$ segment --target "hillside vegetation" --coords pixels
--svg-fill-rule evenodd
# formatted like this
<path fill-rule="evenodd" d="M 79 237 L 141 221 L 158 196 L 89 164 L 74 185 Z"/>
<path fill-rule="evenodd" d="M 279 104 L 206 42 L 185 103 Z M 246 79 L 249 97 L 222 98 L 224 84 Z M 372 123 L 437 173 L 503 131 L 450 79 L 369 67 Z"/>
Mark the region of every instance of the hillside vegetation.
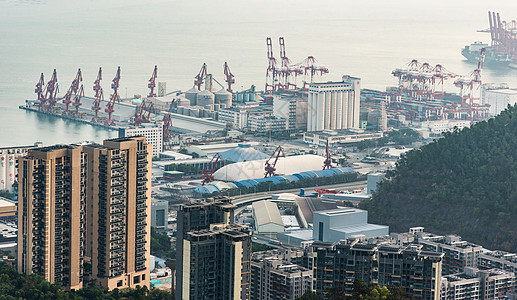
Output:
<path fill-rule="evenodd" d="M 387 178 L 379 187 L 372 199 L 360 205 L 369 211 L 370 222 L 390 225 L 390 231 L 402 232 L 413 226 L 424 226 L 428 232 L 434 232 L 442 234 L 459 234 L 465 240 L 481 244 L 487 248 L 517 252 L 517 107 L 510 107 L 497 117 L 478 123 L 471 127 L 444 134 L 444 137 L 409 153 L 399 161 L 395 170 L 388 173 Z"/>

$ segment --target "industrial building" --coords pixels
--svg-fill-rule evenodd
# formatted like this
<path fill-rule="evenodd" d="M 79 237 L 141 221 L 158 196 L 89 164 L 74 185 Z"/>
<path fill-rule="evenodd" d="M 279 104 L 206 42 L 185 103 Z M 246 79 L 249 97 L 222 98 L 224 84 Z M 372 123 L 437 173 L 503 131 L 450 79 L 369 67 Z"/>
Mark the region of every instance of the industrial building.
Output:
<path fill-rule="evenodd" d="M 59 145 L 29 150 L 27 156 L 19 158 L 19 177 L 18 228 L 20 233 L 18 237 L 18 272 L 26 274 L 39 274 L 52 283 L 60 283 L 68 289 L 80 289 L 86 281 L 92 280 L 106 289 L 124 288 L 149 285 L 150 225 L 150 206 L 151 146 L 145 143 L 145 137 L 128 138 L 105 140 L 103 145 Z"/>
<path fill-rule="evenodd" d="M 360 79 L 346 75 L 344 75 L 341 82 L 311 83 L 309 87 L 307 126 L 307 131 L 321 131 L 327 129 L 338 129 L 359 128 L 360 106 Z"/>
<path fill-rule="evenodd" d="M 354 280 L 362 279 L 368 284 L 377 284 L 381 286 L 394 287 L 402 286 L 407 294 L 418 299 L 425 299 L 440 300 L 440 290 L 441 267 L 444 254 L 437 252 L 423 251 L 421 247 L 386 245 L 355 241 L 333 243 L 313 242 L 313 291 L 321 295 L 327 290 L 339 286 L 344 288 L 346 296 L 351 297 Z"/>
<path fill-rule="evenodd" d="M 16 176 L 17 176 L 16 159 L 27 154 L 28 150 L 34 148 L 43 146 L 41 143 L 35 143 L 34 145 L 28 146 L 6 147 L 0 147 L 0 190 L 4 190 L 13 191 L 14 189 L 13 184 L 15 184 Z"/>
<path fill-rule="evenodd" d="M 8 199 L 1 197 L 0 198 L 0 218 L 5 217 L 12 217 L 17 215 L 17 204 L 12 201 Z"/>
<path fill-rule="evenodd" d="M 354 208 L 342 208 L 338 209 L 324 211 L 314 212 L 313 229 L 313 237 L 315 241 L 330 242 L 338 242 L 338 241 L 356 237 L 369 238 L 381 236 L 385 236 L 389 234 L 389 227 L 384 225 L 368 224 L 367 221 L 367 211 Z"/>
<path fill-rule="evenodd" d="M 270 156 L 251 147 L 251 144 L 239 144 L 237 148 L 235 148 L 219 153 L 225 163 L 225 164 L 232 163 L 249 161 L 266 159 Z"/>
<path fill-rule="evenodd" d="M 274 116 L 265 116 L 249 115 L 248 118 L 248 124 L 247 129 L 252 132 L 263 133 L 284 131 L 288 128 L 286 126 L 287 120 L 283 118 L 278 118 Z"/>
<path fill-rule="evenodd" d="M 118 137 L 120 138 L 136 136 L 144 136 L 147 143 L 152 145 L 152 157 L 157 157 L 163 150 L 163 124 L 159 123 L 151 124 L 153 123 L 145 123 L 138 126 L 120 127 L 118 131 Z"/>
<path fill-rule="evenodd" d="M 506 86 L 501 86 L 497 87 L 489 85 L 482 85 L 481 90 L 481 105 L 489 105 L 489 112 L 492 117 L 496 116 L 504 110 L 507 109 L 508 105 L 512 106 L 517 104 L 517 89 L 511 89 Z"/>
<path fill-rule="evenodd" d="M 253 253 L 251 263 L 251 280 L 250 299 L 253 300 L 293 300 L 299 298 L 307 291 L 311 290 L 312 282 L 312 270 L 295 264 L 287 257 L 286 252 L 294 252 L 289 249 L 282 249 L 282 251 L 275 250 L 262 252 Z"/>
<path fill-rule="evenodd" d="M 303 140 L 305 143 L 323 146 L 328 142 L 329 146 L 335 146 L 339 144 L 347 144 L 360 142 L 365 140 L 376 139 L 383 137 L 385 135 L 381 132 L 367 132 L 361 129 L 345 129 L 343 130 L 328 130 L 308 132 L 304 132 L 303 136 Z"/>
<path fill-rule="evenodd" d="M 253 218 L 255 222 L 255 229 L 259 234 L 267 236 L 276 238 L 276 234 L 284 231 L 284 224 L 278 208 L 276 203 L 265 200 L 260 201 L 252 203 L 253 211 Z"/>
<path fill-rule="evenodd" d="M 285 130 L 307 130 L 308 100 L 306 96 L 304 97 L 292 95 L 283 94 L 281 95 L 273 95 L 273 110 L 274 116 L 278 118 L 282 118 L 286 120 Z"/>
<path fill-rule="evenodd" d="M 176 247 L 176 261 L 181 263 L 176 263 L 176 299 L 219 299 L 223 300 L 244 299 L 250 299 L 250 276 L 251 238 L 247 226 L 232 224 L 234 217 L 233 213 L 235 206 L 230 203 L 228 199 L 218 201 L 194 203 L 180 205 L 178 209 L 178 227 Z"/>
<path fill-rule="evenodd" d="M 253 117 L 256 119 L 260 119 L 260 117 L 274 117 L 272 107 L 265 105 L 261 106 L 256 102 L 254 103 L 248 103 L 244 105 L 234 106 L 230 108 L 219 109 L 218 114 L 218 121 L 227 124 L 231 124 L 233 128 L 244 130 L 249 130 L 250 126 L 249 118 Z"/>

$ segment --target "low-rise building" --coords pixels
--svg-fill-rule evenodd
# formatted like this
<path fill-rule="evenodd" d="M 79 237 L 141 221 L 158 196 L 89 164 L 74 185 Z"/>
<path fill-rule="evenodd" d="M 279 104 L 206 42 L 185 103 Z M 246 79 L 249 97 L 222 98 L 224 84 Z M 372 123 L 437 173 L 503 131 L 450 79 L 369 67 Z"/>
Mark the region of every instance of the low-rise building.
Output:
<path fill-rule="evenodd" d="M 309 132 L 305 132 L 303 135 L 303 140 L 305 143 L 323 146 L 328 142 L 329 146 L 333 146 L 337 144 L 346 144 L 360 142 L 366 140 L 379 138 L 383 137 L 383 132 L 367 132 L 363 130 L 359 129 L 343 129 L 341 130 L 328 130 Z"/>
<path fill-rule="evenodd" d="M 287 129 L 286 124 L 287 120 L 283 118 L 279 118 L 272 116 L 258 116 L 254 115 L 248 117 L 248 130 L 254 132 L 262 133 L 271 132 L 284 131 Z"/>
<path fill-rule="evenodd" d="M 290 130 L 307 130 L 308 100 L 306 96 L 288 95 L 275 95 L 273 99 L 273 112 L 275 117 L 279 118 L 286 119 L 286 124 L 285 129 Z"/>

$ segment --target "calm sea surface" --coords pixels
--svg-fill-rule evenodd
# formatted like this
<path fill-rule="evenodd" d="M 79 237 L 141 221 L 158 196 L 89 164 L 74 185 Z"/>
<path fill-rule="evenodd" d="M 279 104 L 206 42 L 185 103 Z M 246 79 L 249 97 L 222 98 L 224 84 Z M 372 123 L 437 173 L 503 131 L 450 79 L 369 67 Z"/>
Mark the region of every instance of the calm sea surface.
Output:
<path fill-rule="evenodd" d="M 285 37 L 287 54 L 293 62 L 299 62 L 310 55 L 316 57 L 319 64 L 327 66 L 331 70 L 324 80 L 339 80 L 344 73 L 361 77 L 363 87 L 384 90 L 386 86 L 397 84 L 391 72 L 394 68 L 403 66 L 413 59 L 442 65 L 456 74 L 469 74 L 476 66 L 465 61 L 460 53 L 461 48 L 474 41 L 490 42 L 489 34 L 475 32 L 488 27 L 487 10 L 501 12 L 503 21 L 517 18 L 517 1 L 443 0 L 427 1 L 415 0 L 373 1 L 321 0 L 317 1 L 299 0 L 189 0 L 185 1 L 167 0 L 146 1 L 98 0 L 0 0 L 0 146 L 31 144 L 41 140 L 45 145 L 90 140 L 99 142 L 106 138 L 115 136 L 115 132 L 18 109 L 25 99 L 35 99 L 34 88 L 41 72 L 45 72 L 45 81 L 49 80 L 53 68 L 57 69 L 61 97 L 66 92 L 78 68 L 82 69 L 86 95 L 93 96 L 92 86 L 99 66 L 103 68 L 103 86 L 106 95 L 117 66 L 121 65 L 122 73 L 120 92 L 122 97 L 147 93 L 147 83 L 154 65 L 158 65 L 158 80 L 167 82 L 167 91 L 189 89 L 203 62 L 207 63 L 209 70 L 221 83 L 224 79 L 222 66 L 226 60 L 236 77 L 235 89 L 248 88 L 253 84 L 263 90 L 266 64 L 265 37 L 272 36 L 275 56 L 278 57 L 278 36 Z M 517 87 L 517 70 L 484 69 L 484 82 L 507 83 L 512 87 Z M 458 91 L 451 84 L 447 89 L 452 92 Z"/>

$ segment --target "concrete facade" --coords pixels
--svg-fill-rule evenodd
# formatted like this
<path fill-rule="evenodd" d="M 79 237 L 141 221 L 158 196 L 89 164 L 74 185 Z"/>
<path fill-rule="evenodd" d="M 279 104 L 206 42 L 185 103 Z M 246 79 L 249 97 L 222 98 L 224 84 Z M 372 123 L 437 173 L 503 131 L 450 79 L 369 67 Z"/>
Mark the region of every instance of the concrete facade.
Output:
<path fill-rule="evenodd" d="M 143 124 L 137 127 L 133 127 L 119 128 L 119 138 L 129 137 L 136 136 L 144 136 L 147 143 L 152 145 L 152 157 L 158 157 L 159 153 L 163 152 L 163 125 L 160 123 L 156 124 Z"/>
<path fill-rule="evenodd" d="M 491 105 L 490 106 L 489 110 L 492 117 L 497 115 L 507 108 L 508 105 L 514 106 L 517 102 L 517 89 L 510 89 L 506 87 L 492 88 L 486 86 L 482 86 L 481 91 L 481 105 L 487 104 Z"/>
<path fill-rule="evenodd" d="M 156 228 L 159 229 L 167 229 L 168 225 L 168 201 L 162 200 L 152 200 L 151 203 L 151 226 Z"/>
<path fill-rule="evenodd" d="M 338 129 L 359 128 L 360 102 L 360 79 L 344 75 L 341 82 L 312 83 L 309 87 L 307 126 L 307 131 L 319 131 L 327 129 Z"/>

